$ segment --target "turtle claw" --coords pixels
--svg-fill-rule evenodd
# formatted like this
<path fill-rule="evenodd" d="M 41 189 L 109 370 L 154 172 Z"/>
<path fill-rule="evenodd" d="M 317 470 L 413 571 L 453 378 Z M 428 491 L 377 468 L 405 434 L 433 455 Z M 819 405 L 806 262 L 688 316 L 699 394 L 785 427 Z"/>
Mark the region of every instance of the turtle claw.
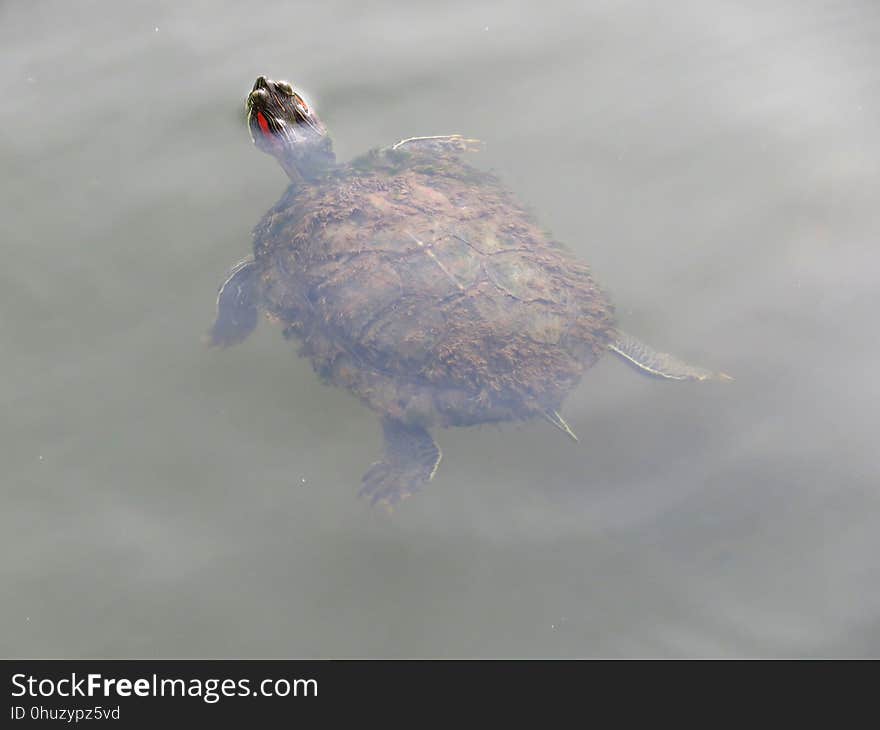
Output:
<path fill-rule="evenodd" d="M 358 496 L 369 500 L 371 507 L 381 506 L 390 514 L 399 502 L 413 494 L 414 489 L 410 487 L 413 475 L 406 475 L 387 462 L 381 461 L 373 464 L 363 476 Z"/>
<path fill-rule="evenodd" d="M 485 147 L 485 143 L 481 140 L 476 138 L 467 138 L 460 135 L 452 135 L 450 138 L 450 143 L 457 151 L 464 152 L 471 152 L 473 153 L 482 151 Z"/>

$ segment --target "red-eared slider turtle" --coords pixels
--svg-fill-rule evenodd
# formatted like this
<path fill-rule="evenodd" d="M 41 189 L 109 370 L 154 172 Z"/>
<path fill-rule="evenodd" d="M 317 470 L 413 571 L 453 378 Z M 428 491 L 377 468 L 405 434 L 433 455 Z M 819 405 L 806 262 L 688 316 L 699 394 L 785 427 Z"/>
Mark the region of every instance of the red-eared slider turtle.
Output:
<path fill-rule="evenodd" d="M 339 165 L 335 160 L 331 140 L 317 114 L 289 84 L 258 77 L 246 101 L 248 123 L 255 146 L 276 158 L 291 180 L 290 187 L 253 230 L 253 255 L 236 265 L 218 292 L 216 321 L 207 338 L 212 345 L 226 346 L 240 342 L 255 328 L 260 309 L 301 342 L 301 352 L 325 381 L 348 389 L 381 417 L 385 455 L 363 475 L 361 494 L 391 505 L 433 479 L 442 454 L 427 429 L 542 417 L 576 440 L 559 412 L 563 399 L 604 351 L 610 351 L 647 374 L 674 380 L 706 380 L 724 377 L 653 350 L 616 328 L 611 304 L 591 276 L 589 268 L 548 236 L 494 176 L 465 164 L 461 155 L 478 147 L 477 141 L 457 135 L 411 137 Z"/>

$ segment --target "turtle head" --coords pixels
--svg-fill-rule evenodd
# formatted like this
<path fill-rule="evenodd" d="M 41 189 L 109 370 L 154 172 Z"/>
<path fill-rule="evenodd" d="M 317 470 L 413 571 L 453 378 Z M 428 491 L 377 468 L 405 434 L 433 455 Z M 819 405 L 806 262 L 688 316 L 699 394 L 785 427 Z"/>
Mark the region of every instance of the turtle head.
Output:
<path fill-rule="evenodd" d="M 261 75 L 257 79 L 246 100 L 247 120 L 252 139 L 258 148 L 275 157 L 293 182 L 307 180 L 314 177 L 335 162 L 331 141 L 322 122 L 313 109 L 289 83 L 282 81 L 273 81 Z"/>

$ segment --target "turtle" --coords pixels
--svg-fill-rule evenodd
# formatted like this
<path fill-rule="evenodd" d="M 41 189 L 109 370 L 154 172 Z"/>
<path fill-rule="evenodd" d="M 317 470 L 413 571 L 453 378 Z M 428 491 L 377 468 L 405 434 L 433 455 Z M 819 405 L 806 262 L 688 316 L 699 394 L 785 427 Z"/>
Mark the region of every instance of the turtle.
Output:
<path fill-rule="evenodd" d="M 222 348 L 242 342 L 256 328 L 261 311 L 295 341 L 323 382 L 347 389 L 380 417 L 385 453 L 363 474 L 359 494 L 390 507 L 433 480 L 442 456 L 430 429 L 543 418 L 574 441 L 578 438 L 559 412 L 564 399 L 601 355 L 608 351 L 644 374 L 665 380 L 702 381 L 730 379 L 726 374 L 690 365 L 671 355 L 656 351 L 618 327 L 610 299 L 594 279 L 589 267 L 546 231 L 494 174 L 470 165 L 465 158 L 483 147 L 481 141 L 459 134 L 414 136 L 369 151 L 345 163 L 337 162 L 329 133 L 315 110 L 290 83 L 258 76 L 246 99 L 247 124 L 255 147 L 275 158 L 289 178 L 290 186 L 253 229 L 253 253 L 234 266 L 218 290 L 215 322 L 205 337 L 209 345 Z"/>

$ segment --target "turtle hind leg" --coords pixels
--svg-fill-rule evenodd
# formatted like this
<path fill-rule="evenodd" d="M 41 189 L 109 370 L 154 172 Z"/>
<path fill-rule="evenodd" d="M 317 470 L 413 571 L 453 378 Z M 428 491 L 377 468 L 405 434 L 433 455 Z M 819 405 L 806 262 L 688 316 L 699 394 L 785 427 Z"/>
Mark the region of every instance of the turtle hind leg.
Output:
<path fill-rule="evenodd" d="M 649 346 L 624 332 L 617 331 L 612 341 L 608 347 L 613 353 L 644 374 L 663 379 L 684 381 L 688 380 L 703 381 L 714 380 L 729 381 L 734 379 L 725 373 L 712 371 L 688 364 L 669 354 L 656 351 Z"/>
<path fill-rule="evenodd" d="M 384 440 L 384 454 L 382 460 L 373 464 L 363 476 L 359 495 L 369 498 L 372 504 L 382 503 L 389 507 L 417 491 L 433 478 L 441 459 L 441 451 L 427 430 L 422 427 L 409 425 L 397 420 L 385 417 L 382 421 Z"/>
<path fill-rule="evenodd" d="M 258 321 L 257 295 L 258 277 L 256 264 L 252 258 L 248 258 L 235 265 L 218 291 L 215 322 L 204 338 L 207 345 L 215 347 L 226 347 L 240 343 L 254 330 Z"/>

